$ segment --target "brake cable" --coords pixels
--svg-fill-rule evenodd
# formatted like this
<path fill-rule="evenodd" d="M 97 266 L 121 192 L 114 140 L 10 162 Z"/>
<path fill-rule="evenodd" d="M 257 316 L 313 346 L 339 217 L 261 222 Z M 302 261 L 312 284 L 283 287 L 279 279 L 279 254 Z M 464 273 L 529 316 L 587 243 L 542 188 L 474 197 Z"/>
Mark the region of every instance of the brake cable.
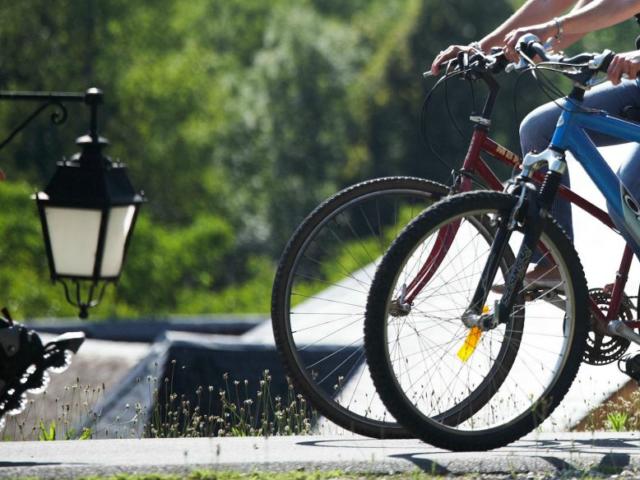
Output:
<path fill-rule="evenodd" d="M 424 144 L 434 155 L 439 162 L 447 169 L 451 169 L 451 165 L 445 161 L 435 149 L 429 138 L 427 127 L 426 113 L 430 102 L 434 93 L 442 84 L 447 82 L 450 79 L 460 76 L 463 72 L 457 71 L 452 73 L 448 73 L 441 77 L 429 91 L 423 102 L 423 105 L 421 110 L 420 127 L 420 132 L 421 138 Z"/>

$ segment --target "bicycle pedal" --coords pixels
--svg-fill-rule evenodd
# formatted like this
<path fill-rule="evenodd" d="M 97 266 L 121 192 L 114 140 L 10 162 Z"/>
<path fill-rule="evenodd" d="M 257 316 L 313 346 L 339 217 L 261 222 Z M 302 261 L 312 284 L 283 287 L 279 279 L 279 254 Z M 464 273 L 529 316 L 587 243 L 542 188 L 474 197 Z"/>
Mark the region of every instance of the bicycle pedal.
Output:
<path fill-rule="evenodd" d="M 633 379 L 640 384 L 640 353 L 633 355 L 626 355 L 618 360 L 618 368 L 624 373 Z"/>
<path fill-rule="evenodd" d="M 524 291 L 524 298 L 526 302 L 530 302 L 538 300 L 544 301 L 550 304 L 563 310 L 565 309 L 565 300 L 559 293 L 563 292 L 551 291 L 547 290 L 549 289 L 537 288 L 531 288 Z"/>

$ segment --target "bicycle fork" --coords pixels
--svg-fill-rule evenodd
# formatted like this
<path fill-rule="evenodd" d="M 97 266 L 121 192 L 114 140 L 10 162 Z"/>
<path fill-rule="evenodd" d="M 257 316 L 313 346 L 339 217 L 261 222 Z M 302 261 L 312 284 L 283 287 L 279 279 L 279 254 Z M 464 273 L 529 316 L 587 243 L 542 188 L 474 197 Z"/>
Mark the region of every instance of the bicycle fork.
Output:
<path fill-rule="evenodd" d="M 522 286 L 526 272 L 545 226 L 554 199 L 558 190 L 562 175 L 567 167 L 563 152 L 550 148 L 539 154 L 531 153 L 525 156 L 522 173 L 514 181 L 512 193 L 518 195 L 518 200 L 508 216 L 504 215 L 500 218 L 496 234 L 492 243 L 489 258 L 483 270 L 477 287 L 469 306 L 461 318 L 463 322 L 468 328 L 476 327 L 482 330 L 490 330 L 508 321 Z M 513 231 L 517 228 L 523 228 L 524 237 L 516 258 L 506 277 L 503 295 L 488 312 L 483 313 L 483 309 Z M 543 166 L 549 166 L 539 193 L 531 183 L 532 173 Z"/>

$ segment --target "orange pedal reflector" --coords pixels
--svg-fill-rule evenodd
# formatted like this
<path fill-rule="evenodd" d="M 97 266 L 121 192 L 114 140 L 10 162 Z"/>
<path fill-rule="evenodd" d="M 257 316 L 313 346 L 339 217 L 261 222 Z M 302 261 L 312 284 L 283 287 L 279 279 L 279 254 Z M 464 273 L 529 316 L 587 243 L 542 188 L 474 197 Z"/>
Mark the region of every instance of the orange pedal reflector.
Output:
<path fill-rule="evenodd" d="M 457 353 L 458 358 L 463 362 L 466 362 L 471 356 L 474 352 L 479 341 L 482 335 L 482 330 L 475 326 L 470 329 L 468 334 L 462 346 Z"/>

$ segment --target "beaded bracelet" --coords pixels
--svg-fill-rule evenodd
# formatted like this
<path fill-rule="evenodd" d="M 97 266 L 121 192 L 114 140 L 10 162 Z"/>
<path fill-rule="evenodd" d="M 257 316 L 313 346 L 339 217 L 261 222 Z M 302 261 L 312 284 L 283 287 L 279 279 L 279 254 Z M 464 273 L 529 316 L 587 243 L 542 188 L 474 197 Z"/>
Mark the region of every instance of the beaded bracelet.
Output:
<path fill-rule="evenodd" d="M 557 33 L 553 37 L 557 40 L 555 41 L 560 41 L 563 35 L 563 19 L 562 19 L 558 17 L 554 17 L 553 21 L 557 29 Z"/>

